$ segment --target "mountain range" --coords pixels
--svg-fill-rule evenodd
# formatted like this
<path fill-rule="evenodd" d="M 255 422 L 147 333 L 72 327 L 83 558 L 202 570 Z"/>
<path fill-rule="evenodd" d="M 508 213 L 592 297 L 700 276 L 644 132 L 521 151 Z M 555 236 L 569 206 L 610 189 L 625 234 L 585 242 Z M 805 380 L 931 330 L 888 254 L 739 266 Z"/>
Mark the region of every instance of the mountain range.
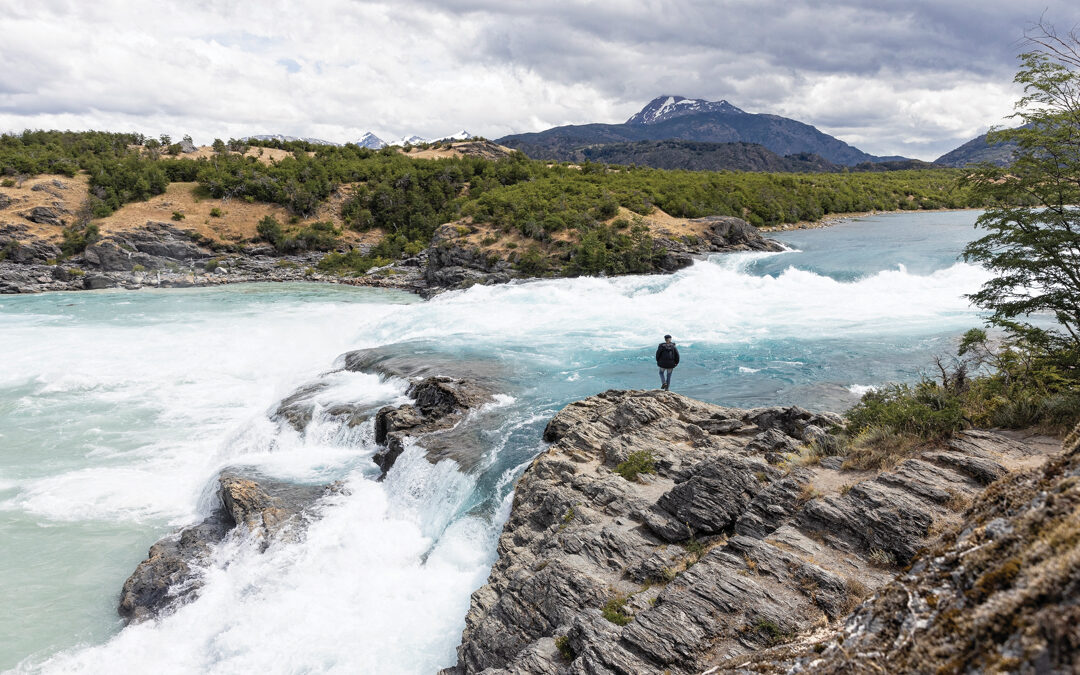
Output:
<path fill-rule="evenodd" d="M 396 139 L 385 141 L 371 132 L 367 132 L 358 140 L 353 142 L 358 146 L 374 149 L 379 149 L 389 146 L 417 145 L 427 143 L 457 140 L 467 140 L 474 137 L 467 131 L 463 130 L 448 136 L 431 139 L 416 135 L 406 136 Z M 246 140 L 271 141 L 289 142 L 296 141 L 302 141 L 317 145 L 341 146 L 345 144 L 311 137 L 298 137 L 278 134 L 248 135 Z"/>
<path fill-rule="evenodd" d="M 497 140 L 499 144 L 521 151 L 535 159 L 575 162 L 592 161 L 612 164 L 635 165 L 666 169 L 792 172 L 873 171 L 921 168 L 936 166 L 960 167 L 981 162 L 1009 165 L 1016 149 L 1014 144 L 988 144 L 985 133 L 938 158 L 932 163 L 896 156 L 876 156 L 865 152 L 806 123 L 777 115 L 749 113 L 725 100 L 712 101 L 667 95 L 656 97 L 622 124 L 589 124 L 560 126 L 538 132 L 507 135 Z M 466 130 L 446 137 L 430 139 L 415 135 L 385 141 L 370 131 L 354 143 L 371 149 L 473 138 Z M 251 139 L 288 141 L 303 140 L 315 144 L 340 145 L 319 139 L 263 134 Z"/>
<path fill-rule="evenodd" d="M 676 96 L 660 96 L 649 102 L 645 107 L 622 124 L 592 124 L 560 126 L 541 132 L 509 135 L 497 140 L 500 144 L 523 151 L 532 158 L 562 161 L 580 160 L 582 149 L 602 144 L 677 140 L 713 143 L 750 143 L 759 145 L 780 156 L 810 152 L 830 162 L 843 166 L 853 166 L 861 163 L 905 160 L 901 157 L 878 157 L 862 151 L 805 123 L 777 115 L 748 113 L 724 100 L 713 102 Z"/>

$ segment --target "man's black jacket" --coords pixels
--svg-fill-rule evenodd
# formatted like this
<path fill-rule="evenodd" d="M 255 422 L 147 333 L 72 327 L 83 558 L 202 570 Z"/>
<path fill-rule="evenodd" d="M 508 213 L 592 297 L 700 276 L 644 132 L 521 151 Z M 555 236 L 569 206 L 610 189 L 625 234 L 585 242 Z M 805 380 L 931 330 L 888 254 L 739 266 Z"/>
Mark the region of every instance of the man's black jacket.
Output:
<path fill-rule="evenodd" d="M 680 360 L 679 353 L 675 344 L 666 342 L 659 344 L 656 353 L 656 363 L 661 368 L 673 368 L 677 366 Z"/>

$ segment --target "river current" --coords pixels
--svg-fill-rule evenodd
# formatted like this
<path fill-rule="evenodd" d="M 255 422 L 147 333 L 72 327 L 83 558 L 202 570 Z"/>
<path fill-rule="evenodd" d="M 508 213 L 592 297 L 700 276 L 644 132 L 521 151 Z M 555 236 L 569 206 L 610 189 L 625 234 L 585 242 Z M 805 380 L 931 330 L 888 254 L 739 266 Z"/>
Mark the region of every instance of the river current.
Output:
<path fill-rule="evenodd" d="M 665 333 L 673 334 L 683 356 L 671 389 L 698 399 L 740 407 L 793 403 L 820 410 L 846 408 L 872 385 L 918 379 L 935 354 L 950 353 L 961 332 L 982 322 L 964 298 L 989 277 L 984 269 L 957 261 L 957 253 L 974 235 L 975 212 L 885 214 L 814 230 L 777 234 L 791 252 L 718 255 L 671 275 L 547 280 L 468 289 L 424 302 L 399 292 L 315 284 L 256 284 L 197 289 L 84 292 L 0 297 L 0 599 L 0 669 L 19 672 L 430 673 L 453 663 L 471 592 L 485 582 L 516 478 L 543 446 L 540 436 L 547 419 L 566 403 L 609 388 L 656 388 L 653 352 Z M 417 446 L 406 451 L 384 482 L 374 482 L 372 427 L 343 428 L 318 417 L 303 435 L 268 418 L 278 402 L 303 383 L 321 379 L 320 407 L 346 402 L 374 406 L 404 402 L 405 382 L 337 370 L 340 354 L 359 347 L 454 361 L 490 374 L 504 391 L 480 412 L 470 461 L 429 463 Z M 154 540 L 209 513 L 217 471 L 239 465 L 282 480 L 318 484 L 343 479 L 350 492 L 324 500 L 303 541 L 274 544 L 263 554 L 244 540 L 229 540 L 215 552 L 200 598 L 161 620 L 123 628 L 115 612 L 120 587 Z"/>

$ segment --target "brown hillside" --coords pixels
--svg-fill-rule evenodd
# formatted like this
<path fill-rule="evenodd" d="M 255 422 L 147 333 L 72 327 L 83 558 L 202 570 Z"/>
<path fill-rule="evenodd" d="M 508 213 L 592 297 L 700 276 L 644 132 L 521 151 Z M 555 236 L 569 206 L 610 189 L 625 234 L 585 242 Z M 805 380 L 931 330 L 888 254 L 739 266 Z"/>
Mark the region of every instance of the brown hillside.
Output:
<path fill-rule="evenodd" d="M 73 177 L 46 175 L 19 180 L 14 187 L 0 187 L 0 225 L 8 224 L 26 227 L 31 236 L 53 242 L 61 240 L 61 228 L 74 222 L 79 209 L 85 201 L 88 193 L 88 178 L 84 174 Z M 51 209 L 62 225 L 34 222 L 28 218 L 36 207 Z"/>

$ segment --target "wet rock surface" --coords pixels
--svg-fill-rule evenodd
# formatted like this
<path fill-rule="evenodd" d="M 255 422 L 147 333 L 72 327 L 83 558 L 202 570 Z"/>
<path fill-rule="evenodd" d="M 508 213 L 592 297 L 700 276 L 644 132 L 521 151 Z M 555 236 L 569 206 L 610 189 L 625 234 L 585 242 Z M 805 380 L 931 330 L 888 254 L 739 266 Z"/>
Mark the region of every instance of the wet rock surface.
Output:
<path fill-rule="evenodd" d="M 373 457 L 384 477 L 404 450 L 406 440 L 434 432 L 451 429 L 459 423 L 469 412 L 492 400 L 492 394 L 473 380 L 446 376 L 430 376 L 411 384 L 405 394 L 415 402 L 395 407 L 388 406 L 379 410 L 375 417 L 375 442 L 384 447 Z"/>
<path fill-rule="evenodd" d="M 766 456 L 809 442 L 820 444 L 837 417 L 792 407 L 739 410 L 703 403 L 667 391 L 611 391 L 568 405 L 550 421 L 544 436 L 553 445 L 536 459 L 520 479 L 488 583 L 474 593 L 453 673 L 702 673 L 738 655 L 754 653 L 840 621 L 871 591 L 884 586 L 930 537 L 935 528 L 958 520 L 957 505 L 982 491 L 981 471 L 965 470 L 963 462 L 918 455 L 879 475 L 821 466 L 778 468 Z M 973 431 L 945 451 L 1001 467 L 1030 448 L 993 434 Z M 631 464 L 647 470 L 634 476 L 626 470 Z"/>
<path fill-rule="evenodd" d="M 202 584 L 200 569 L 208 564 L 214 546 L 229 536 L 251 536 L 264 551 L 272 540 L 299 536 L 306 514 L 321 497 L 341 489 L 337 484 L 322 486 L 302 486 L 226 471 L 219 474 L 217 492 L 218 506 L 210 516 L 200 523 L 183 529 L 160 540 L 150 548 L 147 559 L 140 563 L 124 584 L 121 593 L 118 612 L 127 622 L 137 622 L 156 617 L 194 598 Z"/>

